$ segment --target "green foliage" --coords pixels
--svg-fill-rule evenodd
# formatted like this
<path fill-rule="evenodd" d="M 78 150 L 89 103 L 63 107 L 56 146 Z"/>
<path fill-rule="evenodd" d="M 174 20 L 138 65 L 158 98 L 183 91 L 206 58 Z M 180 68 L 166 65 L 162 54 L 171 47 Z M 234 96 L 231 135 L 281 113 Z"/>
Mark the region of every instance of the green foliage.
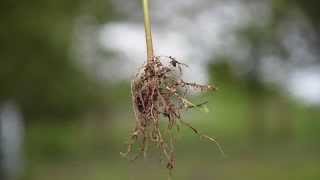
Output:
<path fill-rule="evenodd" d="M 90 3 L 82 0 L 73 0 L 69 1 L 59 0 L 48 0 L 44 1 L 36 0 L 17 2 L 19 1 L 3 0 L 0 6 L 1 28 L 0 27 L 1 50 L 0 59 L 0 102 L 10 99 L 15 101 L 22 106 L 22 110 L 27 117 L 39 118 L 44 115 L 63 117 L 71 115 L 76 115 L 101 102 L 102 89 L 95 80 L 91 78 L 79 68 L 70 56 L 75 22 L 79 16 L 89 15 L 94 16 L 104 11 L 105 20 L 109 18 L 111 12 L 107 12 L 109 1 L 94 1 Z M 93 6 L 99 2 L 100 6 Z M 89 3 L 90 10 L 86 10 Z"/>

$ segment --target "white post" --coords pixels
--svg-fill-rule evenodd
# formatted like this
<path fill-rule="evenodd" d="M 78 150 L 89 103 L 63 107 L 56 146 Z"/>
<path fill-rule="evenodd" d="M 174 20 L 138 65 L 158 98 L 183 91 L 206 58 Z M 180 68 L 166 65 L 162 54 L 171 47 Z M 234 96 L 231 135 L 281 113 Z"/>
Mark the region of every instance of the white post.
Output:
<path fill-rule="evenodd" d="M 3 178 L 5 180 L 14 180 L 18 178 L 21 174 L 23 169 L 23 140 L 24 132 L 23 119 L 18 107 L 15 103 L 10 101 L 0 105 L 0 169 L 0 178 Z"/>

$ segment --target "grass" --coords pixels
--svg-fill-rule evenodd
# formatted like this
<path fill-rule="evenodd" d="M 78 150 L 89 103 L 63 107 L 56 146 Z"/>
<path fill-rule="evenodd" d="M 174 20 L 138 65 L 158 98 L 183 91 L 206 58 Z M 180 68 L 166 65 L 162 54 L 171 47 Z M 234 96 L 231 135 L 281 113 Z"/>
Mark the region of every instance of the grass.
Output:
<path fill-rule="evenodd" d="M 190 139 L 187 143 L 183 142 L 177 149 L 179 156 L 177 157 L 179 164 L 175 170 L 173 179 L 181 180 L 196 179 L 220 179 L 267 180 L 271 179 L 278 180 L 286 179 L 303 180 L 301 179 L 315 180 L 320 178 L 320 173 L 317 167 L 320 167 L 320 158 L 317 152 L 310 153 L 307 149 L 302 148 L 297 151 L 292 151 L 285 147 L 278 147 L 270 146 L 262 151 L 233 153 L 226 159 L 222 158 L 217 150 L 214 154 L 212 146 L 205 145 L 196 139 Z M 90 152 L 91 158 L 86 158 L 89 152 L 85 152 L 77 158 L 53 163 L 51 161 L 36 161 L 31 164 L 32 167 L 29 172 L 29 180 L 51 180 L 55 179 L 64 180 L 102 180 L 107 179 L 114 180 L 133 179 L 131 180 L 151 179 L 158 180 L 166 178 L 167 172 L 159 163 L 158 159 L 139 160 L 133 163 L 129 163 L 118 156 L 118 149 L 117 148 L 107 153 L 101 153 L 97 156 L 94 152 Z"/>
<path fill-rule="evenodd" d="M 191 111 L 185 115 L 185 120 L 192 123 L 196 127 L 204 132 L 217 138 L 222 145 L 228 157 L 227 159 L 223 158 L 215 145 L 204 141 L 199 141 L 199 137 L 193 135 L 188 128 L 182 128 L 178 136 L 179 140 L 176 147 L 177 155 L 177 166 L 173 174 L 173 180 L 213 179 L 228 180 L 233 179 L 242 180 L 281 180 L 285 179 L 302 180 L 320 180 L 320 174 L 318 170 L 320 166 L 320 145 L 318 141 L 320 135 L 318 129 L 320 125 L 315 122 L 316 117 L 319 117 L 319 112 L 290 102 L 290 108 L 295 126 L 293 141 L 280 143 L 270 140 L 259 145 L 250 144 L 248 138 L 246 112 L 247 112 L 246 95 L 243 90 L 225 86 L 221 83 L 219 92 L 212 96 L 208 94 L 201 97 L 197 97 L 193 100 L 208 99 L 210 112 L 206 113 Z M 167 171 L 159 161 L 158 151 L 151 151 L 147 160 L 140 159 L 134 163 L 130 163 L 118 154 L 125 148 L 125 142 L 128 132 L 134 125 L 133 116 L 129 106 L 123 108 L 118 101 L 119 106 L 113 107 L 106 119 L 90 119 L 90 126 L 86 126 L 87 122 L 83 121 L 60 121 L 56 124 L 38 123 L 30 123 L 26 130 L 26 163 L 26 173 L 23 180 L 107 180 L 123 180 L 166 179 Z M 118 97 L 127 97 L 127 91 L 123 91 L 124 87 L 120 85 L 121 90 L 114 89 Z"/>

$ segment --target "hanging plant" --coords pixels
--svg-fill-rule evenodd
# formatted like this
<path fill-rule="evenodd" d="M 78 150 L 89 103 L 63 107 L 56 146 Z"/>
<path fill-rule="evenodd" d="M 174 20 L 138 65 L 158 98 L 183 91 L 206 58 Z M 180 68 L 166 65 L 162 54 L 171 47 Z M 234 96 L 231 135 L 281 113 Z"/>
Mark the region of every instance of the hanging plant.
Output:
<path fill-rule="evenodd" d="M 186 98 L 190 90 L 194 90 L 202 92 L 212 92 L 216 90 L 216 87 L 212 85 L 202 85 L 195 83 L 186 82 L 181 78 L 184 68 L 188 67 L 187 65 L 180 62 L 171 56 L 155 56 L 154 53 L 152 39 L 151 22 L 149 12 L 149 7 L 148 0 L 142 0 L 144 16 L 145 29 L 147 49 L 147 61 L 136 75 L 135 79 L 131 83 L 132 102 L 136 120 L 136 125 L 131 135 L 127 151 L 126 153 L 121 153 L 123 156 L 128 157 L 133 160 L 142 155 L 145 156 L 150 145 L 154 145 L 160 149 L 161 153 L 167 161 L 166 166 L 171 171 L 175 166 L 174 143 L 174 133 L 169 133 L 176 129 L 178 132 L 181 125 L 190 128 L 195 134 L 212 142 L 216 143 L 220 151 L 223 153 L 222 149 L 218 142 L 213 138 L 201 133 L 190 124 L 186 122 L 182 119 L 182 114 L 185 110 L 195 108 L 201 108 L 207 110 L 205 107 L 206 102 L 199 104 L 195 104 Z M 133 150 L 133 144 L 137 144 L 139 148 L 139 152 L 134 157 L 130 156 Z M 167 125 L 165 129 L 160 129 L 160 121 L 162 120 L 166 121 Z"/>

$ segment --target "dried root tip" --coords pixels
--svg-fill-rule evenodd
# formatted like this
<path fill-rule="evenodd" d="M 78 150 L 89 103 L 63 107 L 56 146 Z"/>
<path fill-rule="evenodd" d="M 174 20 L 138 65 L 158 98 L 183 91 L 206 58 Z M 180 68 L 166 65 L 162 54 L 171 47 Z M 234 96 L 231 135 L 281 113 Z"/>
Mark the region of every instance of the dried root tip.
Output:
<path fill-rule="evenodd" d="M 121 155 L 128 158 L 128 156 L 132 151 L 133 144 L 138 144 L 140 148 L 140 152 L 133 158 L 133 160 L 142 155 L 146 156 L 149 145 L 155 145 L 165 157 L 167 162 L 167 167 L 170 171 L 175 167 L 174 148 L 172 143 L 174 138 L 171 132 L 169 136 L 163 136 L 162 131 L 160 128 L 160 119 L 162 117 L 168 121 L 167 131 L 171 131 L 176 128 L 179 129 L 179 122 L 192 129 L 195 133 L 201 137 L 206 138 L 217 144 L 220 150 L 222 150 L 219 144 L 213 139 L 205 135 L 200 134 L 195 128 L 181 120 L 181 115 L 182 111 L 190 108 L 203 106 L 206 102 L 196 105 L 191 102 L 186 98 L 186 94 L 189 88 L 203 92 L 217 90 L 213 85 L 198 85 L 200 84 L 186 82 L 181 79 L 182 69 L 184 67 L 189 67 L 185 64 L 181 63 L 171 56 L 164 57 L 169 61 L 169 65 L 165 65 L 159 60 L 163 58 L 159 56 L 154 56 L 143 68 L 136 76 L 136 78 L 132 81 L 131 86 L 132 102 L 136 120 L 136 126 L 131 136 L 127 151 L 126 153 L 121 153 Z"/>
<path fill-rule="evenodd" d="M 223 157 L 226 157 L 226 155 L 222 147 L 219 142 L 215 139 L 207 135 L 199 133 L 200 132 L 188 123 L 180 119 L 180 121 L 181 123 L 189 128 L 196 134 L 201 138 L 203 138 L 207 139 L 212 142 L 216 144 L 219 150 Z"/>
<path fill-rule="evenodd" d="M 209 91 L 215 91 L 218 89 L 215 86 L 211 85 L 201 85 L 196 83 L 192 83 L 184 82 L 183 80 L 179 80 L 178 83 L 182 85 L 180 86 L 188 86 L 192 88 L 201 90 L 202 92 Z"/>

